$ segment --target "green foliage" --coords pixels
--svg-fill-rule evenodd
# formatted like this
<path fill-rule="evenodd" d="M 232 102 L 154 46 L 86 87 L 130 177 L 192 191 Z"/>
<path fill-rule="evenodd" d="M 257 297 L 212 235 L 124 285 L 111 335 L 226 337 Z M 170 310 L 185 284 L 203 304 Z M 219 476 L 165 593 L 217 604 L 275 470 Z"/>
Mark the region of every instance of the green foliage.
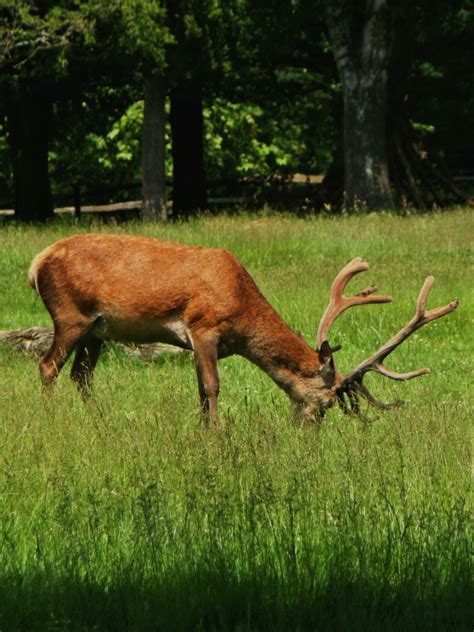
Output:
<path fill-rule="evenodd" d="M 0 8 L 0 67 L 8 72 L 2 80 L 13 82 L 23 79 L 58 81 L 67 77 L 73 62 L 73 72 L 79 72 L 83 63 L 88 74 L 104 77 L 128 66 L 136 73 L 144 70 L 162 73 L 166 65 L 166 48 L 174 41 L 165 24 L 166 12 L 163 4 L 157 0 L 115 0 L 105 3 L 100 0 L 91 0 L 87 2 L 80 0 L 36 2 L 25 0 L 6 0 Z"/>
<path fill-rule="evenodd" d="M 127 187 L 134 184 L 139 186 L 141 175 L 141 128 L 143 116 L 143 101 L 135 101 L 122 110 L 123 105 L 120 91 L 109 91 L 101 95 L 87 95 L 75 109 L 67 113 L 68 117 L 76 117 L 82 124 L 71 127 L 67 125 L 63 133 L 68 139 L 68 143 L 55 141 L 50 152 L 50 168 L 54 191 L 62 199 L 69 200 L 74 183 L 84 191 L 110 190 L 109 199 L 114 200 L 113 188 L 119 187 L 116 194 L 122 201 L 129 195 L 136 198 L 137 190 L 128 191 Z M 108 101 L 108 116 L 97 122 L 97 101 L 103 99 Z M 92 197 L 91 202 L 97 201 Z"/>
<path fill-rule="evenodd" d="M 140 185 L 141 106 L 143 73 L 159 74 L 168 89 L 187 82 L 197 82 L 203 89 L 205 106 L 207 175 L 209 180 L 280 173 L 325 173 L 331 163 L 341 130 L 341 95 L 324 23 L 323 3 L 300 1 L 277 3 L 252 3 L 241 0 L 109 0 L 2 0 L 0 7 L 0 70 L 1 108 L 5 108 L 20 81 L 37 83 L 55 102 L 50 158 L 54 192 L 65 202 L 75 184 L 86 190 L 117 189 L 111 199 L 123 199 L 137 193 L 117 190 L 120 183 Z M 443 153 L 450 167 L 461 169 L 472 167 L 470 122 L 474 108 L 471 40 L 474 35 L 474 14 L 472 0 L 420 2 L 391 6 L 394 16 L 413 16 L 413 38 L 402 29 L 402 50 L 413 48 L 414 67 L 407 88 L 406 113 L 432 153 Z M 6 127 L 2 119 L 0 130 L 0 198 L 12 198 Z M 171 173 L 168 131 L 167 174 Z"/>
<path fill-rule="evenodd" d="M 134 160 L 136 169 L 139 158 L 139 150 L 141 129 L 143 118 L 143 101 L 137 101 L 128 107 L 124 114 L 116 121 L 112 125 L 111 129 L 104 136 L 94 133 L 88 134 L 84 142 L 89 151 L 90 159 L 95 158 L 98 163 L 92 167 L 97 166 L 105 171 L 120 170 L 122 165 L 126 168 Z M 130 173 L 129 182 L 138 181 L 139 173 L 135 173 L 135 177 Z"/>
<path fill-rule="evenodd" d="M 157 0 L 115 0 L 105 3 L 100 0 L 93 0 L 84 4 L 84 9 L 94 20 L 101 35 L 100 41 L 96 37 L 96 43 L 102 51 L 109 63 L 118 57 L 125 57 L 135 64 L 134 72 L 145 70 L 155 72 L 159 74 L 163 72 L 166 66 L 166 54 L 167 46 L 173 43 L 174 39 L 166 25 L 166 12 L 163 1 Z"/>
<path fill-rule="evenodd" d="M 281 173 L 292 173 L 296 171 L 318 173 L 324 170 L 330 162 L 332 145 L 330 133 L 331 117 L 328 108 L 328 100 L 322 93 L 311 98 L 302 97 L 298 101 L 299 120 L 293 120 L 294 105 L 264 110 L 259 105 L 250 103 L 232 103 L 222 98 L 215 99 L 209 106 L 204 108 L 206 165 L 208 178 L 212 180 L 243 176 L 257 177 Z M 143 100 L 138 100 L 127 107 L 123 113 L 118 112 L 107 121 L 107 128 L 80 134 L 69 150 L 61 143 L 49 154 L 54 190 L 61 193 L 66 168 L 70 177 L 92 190 L 104 183 L 139 184 L 141 179 L 141 130 L 143 118 Z M 166 177 L 171 178 L 172 171 L 171 150 L 171 132 L 168 124 L 166 130 Z M 313 127 L 310 115 L 316 110 L 320 117 L 314 140 L 309 138 L 308 129 Z M 81 106 L 80 118 L 94 117 L 93 104 L 85 101 Z M 125 192 L 118 191 L 119 199 L 124 199 Z M 75 158 L 80 155 L 80 164 Z"/>
<path fill-rule="evenodd" d="M 428 78 L 435 79 L 439 79 L 443 77 L 443 73 L 439 70 L 435 68 L 431 63 L 427 62 L 423 62 L 419 64 L 419 71 L 422 76 Z"/>
<path fill-rule="evenodd" d="M 435 129 L 433 125 L 429 125 L 418 122 L 412 121 L 410 121 L 413 128 L 419 135 L 423 137 L 434 133 Z"/>
<path fill-rule="evenodd" d="M 44 2 L 32 2 L 28 0 L 4 0 L 0 8 L 0 68 L 9 75 L 3 75 L 3 81 L 8 79 L 14 83 L 20 78 L 47 77 L 61 78 L 67 73 L 69 56 L 72 47 L 90 44 L 92 40 L 93 24 L 85 13 L 81 11 L 81 1 L 77 0 L 58 2 L 51 0 Z"/>
<path fill-rule="evenodd" d="M 273 174 L 301 172 L 318 173 L 324 170 L 330 162 L 332 145 L 330 133 L 331 116 L 327 106 L 328 100 L 324 94 L 311 93 L 310 97 L 304 95 L 296 98 L 294 103 L 279 105 L 270 102 L 266 109 L 257 104 L 247 103 L 232 103 L 222 99 L 216 99 L 205 111 L 206 137 L 206 155 L 209 177 L 224 177 L 228 174 L 254 176 L 265 176 Z M 319 114 L 317 125 L 310 118 Z M 314 138 L 309 132 L 314 131 Z"/>
<path fill-rule="evenodd" d="M 229 56 L 229 47 L 233 29 L 238 28 L 238 21 L 243 9 L 242 4 L 239 0 L 168 0 L 166 4 L 167 8 L 167 25 L 176 45 L 168 48 L 168 66 L 167 79 L 172 86 L 188 83 L 196 83 L 210 87 L 221 78 L 224 70 L 231 71 L 234 64 Z"/>
<path fill-rule="evenodd" d="M 290 156 L 284 145 L 283 139 L 278 133 L 276 121 L 264 117 L 264 112 L 258 105 L 227 102 L 221 99 L 217 99 L 210 108 L 205 109 L 206 141 L 207 162 L 210 168 L 208 174 L 222 177 L 228 174 L 258 176 L 273 173 L 283 167 L 287 166 L 290 161 Z"/>
<path fill-rule="evenodd" d="M 474 143 L 474 127 L 469 124 L 474 110 L 474 80 L 472 70 L 474 59 L 471 43 L 474 37 L 474 5 L 472 0 L 458 0 L 454 2 L 444 2 L 440 0 L 435 3 L 427 3 L 424 12 L 418 18 L 419 27 L 416 33 L 416 64 L 409 83 L 410 105 L 410 114 L 412 118 L 432 126 L 435 132 L 426 139 L 427 149 L 434 154 L 443 154 L 452 170 L 473 168 L 471 148 Z"/>
<path fill-rule="evenodd" d="M 83 405 L 64 370 L 54 395 L 47 401 L 40 390 L 36 362 L 0 349 L 0 430 L 2 438 L 2 466 L 0 470 L 0 628 L 5 629 L 221 629 L 468 630 L 472 620 L 470 557 L 470 467 L 473 453 L 468 438 L 472 415 L 470 320 L 474 302 L 464 274 L 468 252 L 469 211 L 406 217 L 383 215 L 304 220 L 274 215 L 208 218 L 167 225 L 129 223 L 121 226 L 57 222 L 42 228 L 9 224 L 0 232 L 0 329 L 49 323 L 49 315 L 26 282 L 26 270 L 33 255 L 57 238 L 89 230 L 150 235 L 232 249 L 255 277 L 263 292 L 287 320 L 312 342 L 334 275 L 342 263 L 360 253 L 369 260 L 380 289 L 395 296 L 394 304 L 345 313 L 334 327 L 333 340 L 344 344 L 336 362 L 343 372 L 378 346 L 412 316 L 417 292 L 426 274 L 437 276 L 428 307 L 460 297 L 460 310 L 418 332 L 391 357 L 390 365 L 400 370 L 431 365 L 432 374 L 403 384 L 374 379 L 373 388 L 385 399 L 404 397 L 407 406 L 380 414 L 368 409 L 361 420 L 330 410 L 320 428 L 296 424 L 288 413 L 288 400 L 261 371 L 239 357 L 220 361 L 222 426 L 208 429 L 199 420 L 194 365 L 186 353 L 146 364 L 109 348 L 97 367 L 95 400 Z"/>

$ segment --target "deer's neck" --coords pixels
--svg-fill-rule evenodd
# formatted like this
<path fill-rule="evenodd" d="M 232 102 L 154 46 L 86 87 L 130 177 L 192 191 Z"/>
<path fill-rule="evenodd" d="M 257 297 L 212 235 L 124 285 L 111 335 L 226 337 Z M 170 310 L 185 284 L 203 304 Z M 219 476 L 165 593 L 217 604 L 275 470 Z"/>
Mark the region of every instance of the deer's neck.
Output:
<path fill-rule="evenodd" d="M 316 351 L 312 348 L 288 326 L 273 308 L 268 304 L 267 308 L 254 317 L 251 325 L 248 329 L 251 333 L 246 335 L 246 343 L 242 353 L 245 357 L 254 363 L 267 373 L 292 399 L 299 399 L 303 393 L 305 380 L 314 376 L 320 365 L 319 357 Z"/>

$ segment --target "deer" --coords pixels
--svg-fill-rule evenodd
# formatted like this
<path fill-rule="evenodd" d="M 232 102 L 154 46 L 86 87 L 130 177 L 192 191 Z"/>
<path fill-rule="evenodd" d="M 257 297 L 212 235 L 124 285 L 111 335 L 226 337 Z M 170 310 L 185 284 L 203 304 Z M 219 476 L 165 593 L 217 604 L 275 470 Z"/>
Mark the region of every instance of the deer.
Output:
<path fill-rule="evenodd" d="M 193 246 L 148 237 L 90 233 L 72 236 L 53 243 L 33 258 L 28 275 L 29 284 L 36 290 L 53 320 L 54 336 L 51 346 L 39 363 L 41 379 L 46 391 L 53 384 L 70 355 L 75 352 L 70 375 L 85 399 L 90 396 L 93 372 L 104 341 L 135 343 L 162 342 L 193 351 L 201 409 L 210 424 L 218 421 L 219 378 L 217 360 L 235 354 L 244 357 L 265 372 L 292 400 L 297 418 L 304 420 L 319 420 L 332 405 L 339 404 L 344 412 L 359 412 L 361 399 L 383 410 L 401 403 L 386 404 L 374 398 L 362 381 L 369 370 L 395 380 L 404 381 L 426 374 L 430 369 L 424 368 L 400 374 L 384 366 L 385 358 L 419 328 L 455 310 L 460 302 L 454 300 L 447 305 L 427 311 L 424 306 L 435 277 L 427 277 L 419 293 L 414 317 L 383 346 L 344 376 L 335 370 L 334 353 L 342 347 L 329 345 L 328 335 L 335 320 L 347 309 L 356 306 L 392 302 L 392 296 L 376 295 L 377 286 L 370 286 L 352 296 L 344 296 L 344 290 L 353 277 L 370 267 L 358 256 L 343 267 L 332 283 L 329 302 L 318 326 L 315 349 L 290 328 L 262 294 L 252 277 L 232 253 L 225 249 Z"/>

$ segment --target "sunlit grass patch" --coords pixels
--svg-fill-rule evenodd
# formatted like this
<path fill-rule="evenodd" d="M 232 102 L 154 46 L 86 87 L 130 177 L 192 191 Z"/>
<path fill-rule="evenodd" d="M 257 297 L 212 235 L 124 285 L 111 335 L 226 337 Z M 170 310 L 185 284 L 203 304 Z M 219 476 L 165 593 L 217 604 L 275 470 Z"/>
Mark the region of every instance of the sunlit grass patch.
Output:
<path fill-rule="evenodd" d="M 32 359 L 0 348 L 0 629 L 315 629 L 470 630 L 472 615 L 470 468 L 472 459 L 472 318 L 474 301 L 469 284 L 470 269 L 469 214 L 461 209 L 451 213 L 402 218 L 391 215 L 303 219 L 274 216 L 209 217 L 169 226 L 130 224 L 117 226 L 56 224 L 46 227 L 4 227 L 0 233 L 0 329 L 49 324 L 49 316 L 26 282 L 26 271 L 33 254 L 58 238 L 85 230 L 128 232 L 228 248 L 236 253 L 282 316 L 312 344 L 333 277 L 347 260 L 361 254 L 372 267 L 354 287 L 377 283 L 381 292 L 394 295 L 393 304 L 360 308 L 341 316 L 330 337 L 344 347 L 336 356 L 337 366 L 347 371 L 399 329 L 413 314 L 418 290 L 428 273 L 437 277 L 428 306 L 438 306 L 458 297 L 462 303 L 456 312 L 416 333 L 386 363 L 399 371 L 431 366 L 432 374 L 400 385 L 369 375 L 370 389 L 383 400 L 405 399 L 405 407 L 380 413 L 364 407 L 361 418 L 344 416 L 338 409 L 329 411 L 320 427 L 294 422 L 287 397 L 258 369 L 237 356 L 219 362 L 221 425 L 209 429 L 200 421 L 193 357 L 185 352 L 145 363 L 111 346 L 99 361 L 95 377 L 95 399 L 84 405 L 64 369 L 53 396 L 46 399 L 40 389 L 37 368 Z"/>

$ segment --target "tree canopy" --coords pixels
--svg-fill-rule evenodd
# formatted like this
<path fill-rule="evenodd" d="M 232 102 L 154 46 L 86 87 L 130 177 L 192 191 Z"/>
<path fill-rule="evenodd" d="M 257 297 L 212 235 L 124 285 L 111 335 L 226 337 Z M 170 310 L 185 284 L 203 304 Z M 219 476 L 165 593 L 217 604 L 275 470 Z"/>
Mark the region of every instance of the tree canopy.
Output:
<path fill-rule="evenodd" d="M 474 170 L 472 117 L 474 109 L 473 53 L 474 7 L 472 0 L 399 2 L 384 0 L 333 3 L 302 0 L 178 0 L 4 0 L 0 3 L 0 206 L 15 206 L 17 219 L 43 219 L 52 216 L 54 205 L 69 204 L 78 193 L 85 203 L 135 199 L 161 173 L 160 195 L 164 204 L 168 187 L 176 214 L 206 207 L 208 192 L 235 193 L 243 181 L 263 182 L 297 173 L 327 175 L 321 187 L 305 193 L 305 210 L 365 207 L 443 205 L 469 197 L 452 179 L 452 174 L 469 175 Z M 147 112 L 162 110 L 162 116 L 144 125 L 144 103 L 153 93 Z M 160 152 L 144 162 L 154 128 Z M 155 92 L 145 89 L 150 80 L 157 81 Z"/>

